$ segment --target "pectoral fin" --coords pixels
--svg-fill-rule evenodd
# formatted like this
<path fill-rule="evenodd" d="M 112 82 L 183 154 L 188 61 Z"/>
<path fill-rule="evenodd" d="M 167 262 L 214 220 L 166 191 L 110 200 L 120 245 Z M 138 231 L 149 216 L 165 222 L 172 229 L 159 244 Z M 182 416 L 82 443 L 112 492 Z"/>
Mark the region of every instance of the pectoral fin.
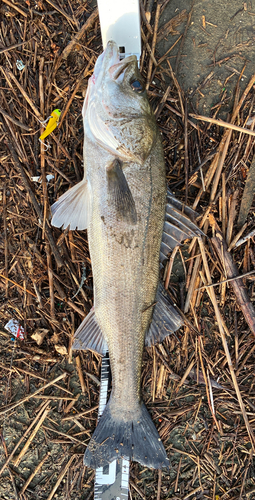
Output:
<path fill-rule="evenodd" d="M 162 284 L 160 282 L 158 289 L 156 297 L 156 304 L 154 308 L 152 319 L 151 323 L 146 335 L 145 340 L 145 346 L 151 346 L 161 342 L 165 339 L 164 338 L 171 334 L 180 328 L 183 324 L 183 320 L 182 318 L 171 303 L 169 297 Z"/>
<path fill-rule="evenodd" d="M 115 207 L 117 218 L 124 221 L 134 224 L 136 224 L 137 218 L 135 203 L 131 192 L 124 174 L 122 168 L 122 163 L 116 158 L 107 168 L 107 182 L 108 200 L 111 205 Z"/>
<path fill-rule="evenodd" d="M 72 348 L 74 350 L 85 350 L 89 349 L 103 355 L 108 351 L 107 343 L 103 336 L 101 329 L 97 322 L 95 315 L 94 309 L 92 309 L 75 332 L 74 341 Z"/>
<path fill-rule="evenodd" d="M 63 194 L 51 207 L 52 215 L 53 215 L 51 223 L 53 226 L 67 228 L 70 224 L 70 230 L 75 230 L 76 228 L 79 230 L 87 229 L 90 220 L 91 204 L 91 192 L 88 180 L 84 179 L 83 180 Z"/>

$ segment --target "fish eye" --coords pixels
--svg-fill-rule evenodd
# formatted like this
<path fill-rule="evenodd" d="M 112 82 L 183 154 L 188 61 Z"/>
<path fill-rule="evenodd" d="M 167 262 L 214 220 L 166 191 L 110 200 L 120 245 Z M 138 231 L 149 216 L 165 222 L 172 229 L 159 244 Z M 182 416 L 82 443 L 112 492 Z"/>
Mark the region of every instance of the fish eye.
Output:
<path fill-rule="evenodd" d="M 140 93 L 144 91 L 144 86 L 143 82 L 139 81 L 141 80 L 136 79 L 132 81 L 131 81 L 130 85 L 131 85 L 132 90 L 138 93 Z"/>

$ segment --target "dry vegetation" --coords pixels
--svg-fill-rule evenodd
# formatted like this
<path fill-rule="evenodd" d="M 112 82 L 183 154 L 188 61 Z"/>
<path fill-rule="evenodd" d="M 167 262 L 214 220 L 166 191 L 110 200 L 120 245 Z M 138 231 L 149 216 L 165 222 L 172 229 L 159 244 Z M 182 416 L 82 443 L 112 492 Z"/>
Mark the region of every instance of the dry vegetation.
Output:
<path fill-rule="evenodd" d="M 1 230 L 0 237 L 1 344 L 0 363 L 1 424 L 0 499 L 92 499 L 94 472 L 82 467 L 82 456 L 96 423 L 100 372 L 100 357 L 89 352 L 71 353 L 72 337 L 77 327 L 92 305 L 92 276 L 86 233 L 54 230 L 49 222 L 51 204 L 65 191 L 82 178 L 82 153 L 83 135 L 81 111 L 88 80 L 97 57 L 102 49 L 97 11 L 81 0 L 64 3 L 58 0 L 12 2 L 3 0 L 1 7 L 0 72 L 1 83 L 0 106 L 0 159 Z M 198 222 L 206 236 L 177 251 L 170 278 L 169 292 L 185 315 L 185 327 L 161 345 L 145 350 L 142 378 L 143 396 L 170 457 L 172 468 L 161 473 L 132 464 L 130 476 L 130 498 L 230 500 L 255 497 L 254 468 L 255 437 L 255 412 L 254 363 L 255 355 L 254 274 L 255 270 L 253 197 L 254 183 L 253 136 L 243 132 L 220 127 L 216 117 L 225 99 L 223 94 L 212 111 L 213 122 L 197 120 L 195 111 L 179 86 L 176 76 L 181 57 L 183 41 L 190 22 L 190 14 L 184 11 L 158 30 L 158 23 L 166 2 L 157 4 L 150 17 L 142 5 L 142 29 L 143 47 L 141 69 L 163 138 L 169 184 L 177 196 L 200 213 Z M 240 90 L 237 76 L 230 123 L 253 130 L 254 75 L 243 94 Z M 175 33 L 181 22 L 183 36 L 178 37 L 179 51 L 172 69 L 169 57 L 171 51 L 160 58 L 155 50 L 157 39 Z M 51 147 L 47 152 L 38 140 L 43 129 L 41 124 L 56 107 L 62 110 L 60 125 L 47 140 Z M 25 339 L 14 342 L 3 326 L 13 317 L 25 328 Z M 20 71 L 15 63 L 21 60 L 25 66 Z M 46 174 L 54 174 L 54 179 L 47 182 Z M 30 179 L 35 176 L 41 176 L 37 183 Z M 243 279 L 233 280 L 239 272 Z M 235 244 L 246 235 L 241 245 Z M 179 272 L 183 278 L 174 279 Z"/>

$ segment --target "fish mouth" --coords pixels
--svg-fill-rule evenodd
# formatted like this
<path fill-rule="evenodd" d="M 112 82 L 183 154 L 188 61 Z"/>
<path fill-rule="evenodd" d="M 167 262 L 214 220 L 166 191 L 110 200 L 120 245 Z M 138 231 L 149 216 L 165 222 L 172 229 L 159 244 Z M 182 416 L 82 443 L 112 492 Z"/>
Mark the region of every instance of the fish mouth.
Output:
<path fill-rule="evenodd" d="M 103 79 L 104 75 L 108 74 L 112 80 L 119 82 L 123 81 L 124 75 L 126 70 L 132 63 L 136 62 L 137 59 L 135 55 L 128 56 L 127 58 L 120 60 L 120 56 L 119 49 L 116 43 L 112 40 L 107 42 L 107 46 L 104 52 L 99 57 L 95 66 L 94 73 L 95 82 Z"/>
<path fill-rule="evenodd" d="M 116 81 L 122 81 L 126 70 L 129 66 L 137 60 L 135 55 L 131 55 L 114 65 L 109 69 L 109 73 L 112 79 Z"/>

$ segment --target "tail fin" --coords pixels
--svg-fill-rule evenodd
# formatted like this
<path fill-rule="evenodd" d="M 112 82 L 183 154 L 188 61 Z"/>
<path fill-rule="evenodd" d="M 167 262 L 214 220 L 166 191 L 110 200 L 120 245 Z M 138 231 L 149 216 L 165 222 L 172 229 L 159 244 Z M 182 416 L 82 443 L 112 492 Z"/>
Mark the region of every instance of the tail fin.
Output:
<path fill-rule="evenodd" d="M 113 416 L 111 410 L 111 399 L 105 409 L 95 430 L 84 456 L 84 464 L 95 469 L 107 465 L 116 459 L 124 457 L 130 460 L 136 461 L 145 466 L 151 468 L 160 469 L 163 467 L 169 467 L 169 460 L 158 433 L 144 404 L 139 405 L 137 412 L 132 419 L 126 419 L 123 413 L 117 418 Z"/>

